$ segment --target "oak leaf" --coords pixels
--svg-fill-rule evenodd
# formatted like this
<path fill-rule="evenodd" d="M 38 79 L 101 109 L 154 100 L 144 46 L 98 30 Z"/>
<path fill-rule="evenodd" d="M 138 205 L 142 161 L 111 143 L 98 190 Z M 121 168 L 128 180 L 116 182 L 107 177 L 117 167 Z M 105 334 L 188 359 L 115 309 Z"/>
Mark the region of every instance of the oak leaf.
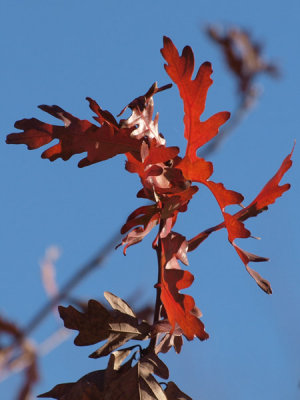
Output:
<path fill-rule="evenodd" d="M 199 119 L 203 112 L 205 107 L 205 103 L 208 89 L 213 82 L 210 76 L 212 73 L 212 68 L 210 63 L 206 62 L 201 65 L 194 80 L 192 80 L 192 76 L 194 69 L 194 57 L 192 49 L 188 46 L 183 49 L 181 57 L 178 52 L 172 41 L 168 37 L 164 37 L 164 46 L 161 52 L 168 64 L 165 67 L 166 72 L 178 87 L 182 99 L 184 104 L 184 113 L 185 111 L 184 122 L 185 128 L 184 135 L 188 142 L 186 152 L 191 161 L 196 161 L 196 152 L 198 148 L 202 146 L 216 136 L 220 127 L 230 118 L 230 112 L 219 112 L 203 122 Z"/>
<path fill-rule="evenodd" d="M 24 131 L 8 135 L 6 142 L 9 144 L 26 144 L 30 150 L 39 148 L 55 139 L 59 139 L 59 142 L 43 152 L 41 157 L 53 161 L 59 158 L 67 161 L 72 155 L 87 152 L 87 157 L 82 159 L 77 166 L 82 167 L 108 159 L 116 155 L 129 152 L 138 153 L 142 142 L 130 136 L 134 128 L 119 128 L 113 121 L 113 116 L 106 111 L 97 119 L 101 124 L 100 128 L 86 120 L 81 120 L 75 117 L 58 106 L 51 106 L 41 105 L 39 108 L 64 122 L 64 126 L 60 126 L 44 123 L 35 118 L 29 119 L 24 119 L 16 122 L 15 127 Z M 96 110 L 95 102 L 89 99 L 93 109 Z"/>
<path fill-rule="evenodd" d="M 158 116 L 152 122 L 153 104 L 153 95 L 161 91 L 170 88 L 170 84 L 159 89 L 155 83 L 148 91 L 145 96 L 140 96 L 128 105 L 133 111 L 131 117 L 127 120 L 121 120 L 119 124 L 110 112 L 102 109 L 93 99 L 87 97 L 91 108 L 97 115 L 93 118 L 101 125 L 99 127 L 86 120 L 80 120 L 56 105 L 51 106 L 43 105 L 39 106 L 40 109 L 59 119 L 63 122 L 62 126 L 45 123 L 35 118 L 19 120 L 15 124 L 15 128 L 22 130 L 23 132 L 9 134 L 6 139 L 6 143 L 11 144 L 25 144 L 30 150 L 39 148 L 58 138 L 59 142 L 46 150 L 42 153 L 42 157 L 53 161 L 61 157 L 65 162 L 73 155 L 87 152 L 87 156 L 79 162 L 78 167 L 84 167 L 102 161 L 106 160 L 120 154 L 130 153 L 139 159 L 142 140 L 144 136 L 154 137 L 164 145 L 165 141 L 158 133 L 157 129 Z"/>
<path fill-rule="evenodd" d="M 205 340 L 210 336 L 205 332 L 203 324 L 194 312 L 195 306 L 195 302 L 192 296 L 180 293 L 180 290 L 187 288 L 192 284 L 194 277 L 189 271 L 181 270 L 177 259 L 183 260 L 187 264 L 186 254 L 187 244 L 184 237 L 172 231 L 168 236 L 161 238 L 161 252 L 162 256 L 160 264 L 161 272 L 161 277 L 160 281 L 157 285 L 161 292 L 160 296 L 168 318 L 171 328 L 171 335 L 178 324 L 187 339 L 191 340 L 196 336 L 201 340 Z"/>
<path fill-rule="evenodd" d="M 261 288 L 268 294 L 273 293 L 269 282 L 262 278 L 258 273 L 248 266 L 248 262 L 259 262 L 268 261 L 268 258 L 255 255 L 242 249 L 234 243 L 234 239 L 244 237 L 249 237 L 250 233 L 244 226 L 243 222 L 249 218 L 254 217 L 266 210 L 267 210 L 269 205 L 274 203 L 282 194 L 290 188 L 290 184 L 279 185 L 281 180 L 286 172 L 291 168 L 292 162 L 291 158 L 295 147 L 293 146 L 291 153 L 286 156 L 281 165 L 275 174 L 267 183 L 253 201 L 247 206 L 240 211 L 232 215 L 223 212 L 224 222 L 205 230 L 188 241 L 188 251 L 191 251 L 197 248 L 211 233 L 219 230 L 225 227 L 228 231 L 228 237 L 244 264 L 247 270 Z M 190 163 L 189 169 L 193 171 L 193 165 Z"/>
<path fill-rule="evenodd" d="M 105 297 L 115 311 L 109 311 L 101 304 L 95 300 L 89 300 L 86 313 L 81 313 L 72 306 L 66 307 L 59 306 L 59 313 L 64 322 L 65 327 L 71 329 L 78 330 L 79 333 L 73 342 L 79 346 L 91 345 L 106 340 L 108 340 L 103 346 L 90 355 L 91 358 L 103 357 L 132 339 L 139 340 L 145 340 L 148 336 L 150 326 L 144 321 L 140 323 L 132 310 L 125 301 L 108 292 L 105 292 Z"/>
<path fill-rule="evenodd" d="M 105 370 L 97 370 L 99 371 L 94 371 L 86 375 L 81 378 L 76 382 L 72 383 L 67 383 L 59 384 L 49 391 L 36 397 L 43 398 L 53 398 L 59 400 L 104 400 L 105 398 L 103 392 L 104 386 Z"/>
<path fill-rule="evenodd" d="M 153 352 L 141 357 L 141 359 L 133 366 L 131 367 L 132 359 L 120 367 L 119 364 L 110 375 L 109 373 L 110 379 L 105 387 L 105 400 L 168 400 L 163 390 L 160 385 L 156 380 L 153 375 L 154 374 L 164 379 L 168 379 L 169 373 L 167 367 Z M 113 358 L 114 354 L 110 357 Z"/>
<path fill-rule="evenodd" d="M 290 189 L 291 185 L 287 183 L 279 186 L 279 184 L 285 173 L 291 168 L 292 164 L 291 158 L 294 150 L 295 145 L 294 143 L 291 153 L 286 156 L 277 172 L 275 174 L 267 183 L 253 201 L 246 207 L 235 215 L 239 220 L 244 221 L 249 218 L 256 216 L 263 211 L 267 210 L 269 205 L 273 204 L 284 192 Z"/>
<path fill-rule="evenodd" d="M 168 400 L 162 388 L 153 375 L 154 374 L 164 379 L 168 379 L 169 373 L 167 366 L 154 353 L 150 353 L 141 357 L 133 366 L 134 356 L 124 363 L 123 362 L 130 353 L 131 349 L 123 349 L 112 353 L 109 360 L 107 369 L 92 372 L 84 376 L 76 382 L 57 385 L 50 391 L 38 396 L 41 398 L 50 397 L 59 400 Z"/>
<path fill-rule="evenodd" d="M 206 143 L 216 135 L 220 126 L 229 118 L 229 113 L 223 112 L 216 114 L 204 123 L 199 121 L 200 117 L 204 110 L 208 88 L 212 83 L 210 76 L 212 72 L 211 65 L 207 63 L 202 64 L 198 71 L 196 78 L 192 81 L 192 76 L 194 68 L 194 58 L 192 50 L 188 46 L 184 48 L 181 56 L 179 56 L 177 49 L 169 38 L 164 38 L 164 47 L 161 52 L 168 63 L 165 68 L 170 77 L 177 85 L 184 104 L 185 115 L 184 119 L 185 129 L 185 136 L 188 142 L 186 156 L 179 162 L 178 166 L 182 171 L 185 178 L 192 181 L 201 183 L 207 186 L 217 200 L 224 218 L 224 225 L 228 232 L 228 238 L 245 264 L 247 270 L 265 292 L 271 293 L 270 284 L 248 266 L 248 261 L 266 261 L 266 258 L 257 256 L 248 258 L 248 253 L 237 246 L 233 241 L 237 238 L 246 238 L 250 236 L 250 232 L 246 229 L 241 221 L 242 217 L 254 216 L 289 188 L 289 184 L 281 187 L 276 186 L 284 173 L 290 166 L 290 159 L 286 159 L 278 174 L 263 190 L 260 196 L 252 202 L 248 208 L 233 216 L 225 212 L 226 205 L 241 204 L 244 198 L 240 193 L 226 189 L 222 183 L 216 183 L 209 180 L 214 168 L 211 163 L 197 157 L 196 152 L 198 148 Z M 212 231 L 196 237 L 189 245 L 195 249 Z"/>

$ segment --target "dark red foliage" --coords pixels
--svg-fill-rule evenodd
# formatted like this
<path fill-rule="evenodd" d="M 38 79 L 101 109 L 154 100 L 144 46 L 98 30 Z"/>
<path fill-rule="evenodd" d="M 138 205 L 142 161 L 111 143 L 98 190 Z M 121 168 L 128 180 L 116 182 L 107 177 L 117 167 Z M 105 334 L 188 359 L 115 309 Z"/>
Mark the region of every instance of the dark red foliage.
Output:
<path fill-rule="evenodd" d="M 46 112 L 63 121 L 64 125 L 60 126 L 52 125 L 44 123 L 34 118 L 30 119 L 24 119 L 16 122 L 15 127 L 24 131 L 20 133 L 7 135 L 7 144 L 26 144 L 29 150 L 38 148 L 49 143 L 55 139 L 59 139 L 59 143 L 49 148 L 42 153 L 42 157 L 54 161 L 59 158 L 67 161 L 72 155 L 87 152 L 87 157 L 81 160 L 77 166 L 84 167 L 100 161 L 106 160 L 118 154 L 130 152 L 137 154 L 140 146 L 139 140 L 130 136 L 134 128 L 121 128 L 116 124 L 112 115 L 108 111 L 103 112 L 97 104 L 90 99 L 91 108 L 98 113 L 97 121 L 102 125 L 99 127 L 86 120 L 80 120 L 57 106 L 49 106 L 43 105 L 38 107 Z"/>
<path fill-rule="evenodd" d="M 188 263 L 186 254 L 187 248 L 187 243 L 184 237 L 174 232 L 161 239 L 161 281 L 158 285 L 161 291 L 161 299 L 165 309 L 167 316 L 172 328 L 170 333 L 173 333 L 177 323 L 188 340 L 192 340 L 196 336 L 201 340 L 205 340 L 210 336 L 205 332 L 203 324 L 196 315 L 195 308 L 195 302 L 192 296 L 181 294 L 180 290 L 187 288 L 194 282 L 194 276 L 188 271 L 181 270 L 177 259 L 186 264 Z"/>
<path fill-rule="evenodd" d="M 207 92 L 213 82 L 210 76 L 212 73 L 212 68 L 210 63 L 206 62 L 201 65 L 194 80 L 192 80 L 192 76 L 194 69 L 194 56 L 191 48 L 187 46 L 184 48 L 181 56 L 179 56 L 177 49 L 169 38 L 164 37 L 164 46 L 161 51 L 163 56 L 168 63 L 165 67 L 166 71 L 170 77 L 178 87 L 182 99 L 184 103 L 184 110 L 185 114 L 184 119 L 185 128 L 184 135 L 188 142 L 186 154 L 192 162 L 196 160 L 196 152 L 198 148 L 202 146 L 214 137 L 218 132 L 220 126 L 226 122 L 230 116 L 230 112 L 220 112 L 214 115 L 207 120 L 203 122 L 199 120 L 205 108 Z"/>

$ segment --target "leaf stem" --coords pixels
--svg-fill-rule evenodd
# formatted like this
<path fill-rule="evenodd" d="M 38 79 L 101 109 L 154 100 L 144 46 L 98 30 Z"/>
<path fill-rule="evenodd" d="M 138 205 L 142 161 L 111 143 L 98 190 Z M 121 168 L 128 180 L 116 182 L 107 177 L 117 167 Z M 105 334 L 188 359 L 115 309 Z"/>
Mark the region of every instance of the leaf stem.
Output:
<path fill-rule="evenodd" d="M 162 227 L 162 223 L 161 221 L 158 237 L 158 241 L 157 245 L 155 249 L 156 250 L 157 258 L 158 273 L 157 284 L 155 285 L 156 289 L 156 298 L 154 314 L 153 321 L 153 325 L 157 322 L 158 322 L 160 318 L 161 304 L 162 306 L 161 299 L 161 271 L 162 267 L 161 262 L 162 254 L 162 250 L 160 234 Z M 154 351 L 157 339 L 157 334 L 151 338 L 148 348 L 149 350 Z"/>

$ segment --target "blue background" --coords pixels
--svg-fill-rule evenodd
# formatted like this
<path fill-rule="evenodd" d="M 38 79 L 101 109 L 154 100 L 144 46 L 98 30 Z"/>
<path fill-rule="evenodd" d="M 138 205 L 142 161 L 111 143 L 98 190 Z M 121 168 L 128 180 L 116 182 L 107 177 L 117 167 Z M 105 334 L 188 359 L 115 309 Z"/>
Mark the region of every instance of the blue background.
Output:
<path fill-rule="evenodd" d="M 122 1 L 70 0 L 32 1 L 1 0 L 0 9 L 0 38 L 1 60 L 0 73 L 1 147 L 0 167 L 1 181 L 1 228 L 0 313 L 24 326 L 47 299 L 40 277 L 39 262 L 48 246 L 57 244 L 63 252 L 57 264 L 57 281 L 60 286 L 115 233 L 133 210 L 145 202 L 134 197 L 140 186 L 137 176 L 124 171 L 124 155 L 83 169 L 76 168 L 82 154 L 66 162 L 59 160 L 53 163 L 40 159 L 41 150 L 29 152 L 24 146 L 9 146 L 4 143 L 6 134 L 16 131 L 12 126 L 17 119 L 35 117 L 54 124 L 55 120 L 35 107 L 40 104 L 57 104 L 78 117 L 91 120 L 92 114 L 84 97 L 90 96 L 115 115 L 132 99 L 144 93 L 155 80 L 161 85 L 169 83 L 160 53 L 163 35 L 170 36 L 179 50 L 188 44 L 194 49 L 197 67 L 206 60 L 212 61 L 214 83 L 209 91 L 205 116 L 224 110 L 233 111 L 236 105 L 236 85 L 219 51 L 203 33 L 207 23 L 224 23 L 250 29 L 255 39 L 265 42 L 267 58 L 279 64 L 283 75 L 278 81 L 262 76 L 259 83 L 263 92 L 257 105 L 218 152 L 209 157 L 215 165 L 214 180 L 244 194 L 247 205 L 273 175 L 291 149 L 299 130 L 300 80 L 299 38 L 300 32 L 300 4 L 298 0 L 274 1 L 169 1 Z M 273 296 L 265 295 L 247 273 L 223 231 L 214 234 L 195 251 L 189 254 L 190 268 L 196 280 L 189 290 L 204 314 L 202 319 L 211 338 L 205 342 L 185 342 L 181 355 L 170 351 L 165 358 L 170 370 L 170 379 L 194 399 L 216 400 L 299 399 L 300 362 L 299 287 L 299 176 L 298 149 L 296 145 L 293 167 L 282 181 L 292 183 L 292 189 L 265 213 L 245 223 L 254 236 L 262 236 L 261 242 L 250 239 L 239 243 L 247 250 L 271 258 L 271 262 L 253 265 L 273 286 Z M 106 289 L 126 299 L 139 290 L 138 305 L 155 300 L 156 258 L 150 246 L 154 233 L 143 242 L 129 249 L 125 258 L 120 248 L 111 254 L 104 267 L 91 275 L 73 291 L 72 296 L 85 299 L 101 297 Z M 74 381 L 91 370 L 105 368 L 107 360 L 93 360 L 86 358 L 94 349 L 75 347 L 70 339 L 39 361 L 42 375 L 35 393 L 45 392 L 57 383 Z M 201 187 L 185 214 L 180 215 L 176 230 L 189 238 L 222 219 L 213 197 Z M 178 145 L 184 150 L 182 105 L 176 87 L 155 97 L 155 105 L 160 114 L 159 128 L 166 138 L 168 145 Z M 36 343 L 43 342 L 61 323 L 51 315 L 31 336 Z M 0 384 L 0 399 L 13 399 L 20 377 L 14 376 Z"/>

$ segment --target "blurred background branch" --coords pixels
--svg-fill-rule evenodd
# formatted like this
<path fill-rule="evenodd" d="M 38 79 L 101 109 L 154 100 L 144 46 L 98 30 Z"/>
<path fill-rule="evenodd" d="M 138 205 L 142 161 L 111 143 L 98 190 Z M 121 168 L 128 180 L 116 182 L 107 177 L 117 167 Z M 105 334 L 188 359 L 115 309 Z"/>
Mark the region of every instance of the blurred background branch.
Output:
<path fill-rule="evenodd" d="M 218 47 L 222 53 L 224 61 L 227 67 L 231 72 L 236 83 L 237 105 L 228 122 L 220 131 L 217 136 L 210 141 L 199 153 L 199 156 L 205 157 L 216 151 L 257 103 L 261 94 L 261 89 L 256 85 L 256 81 L 261 74 L 265 74 L 275 78 L 280 77 L 278 65 L 264 60 L 263 47 L 260 43 L 254 41 L 247 30 L 236 27 L 228 29 L 215 25 L 210 25 L 206 30 L 206 34 Z"/>

